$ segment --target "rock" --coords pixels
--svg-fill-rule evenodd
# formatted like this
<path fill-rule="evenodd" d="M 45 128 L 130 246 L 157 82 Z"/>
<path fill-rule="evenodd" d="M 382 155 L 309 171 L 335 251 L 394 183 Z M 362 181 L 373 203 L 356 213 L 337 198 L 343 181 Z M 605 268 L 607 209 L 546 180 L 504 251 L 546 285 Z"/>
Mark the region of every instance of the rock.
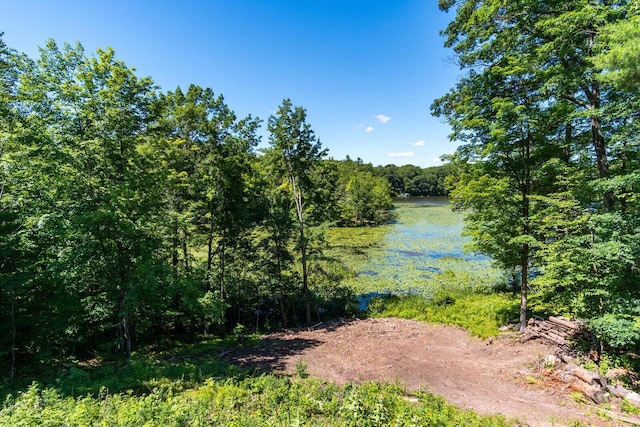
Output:
<path fill-rule="evenodd" d="M 562 370 L 557 370 L 552 374 L 554 378 L 555 378 L 560 381 L 566 383 L 571 383 L 574 378 L 570 373 Z"/>
<path fill-rule="evenodd" d="M 576 359 L 571 356 L 560 349 L 556 352 L 556 356 L 565 363 L 570 364 L 570 363 L 575 364 L 576 360 Z"/>

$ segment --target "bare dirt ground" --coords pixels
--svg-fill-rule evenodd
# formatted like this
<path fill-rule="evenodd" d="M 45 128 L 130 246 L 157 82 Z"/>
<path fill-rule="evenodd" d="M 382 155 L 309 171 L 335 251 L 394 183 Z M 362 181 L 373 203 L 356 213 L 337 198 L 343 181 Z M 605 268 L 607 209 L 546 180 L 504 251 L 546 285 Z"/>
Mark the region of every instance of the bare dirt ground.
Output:
<path fill-rule="evenodd" d="M 294 373 L 299 362 L 304 362 L 310 375 L 339 383 L 373 381 L 402 382 L 408 390 L 422 389 L 442 396 L 448 401 L 481 414 L 500 413 L 532 426 L 563 426 L 577 419 L 585 425 L 617 425 L 613 420 L 596 417 L 597 406 L 576 402 L 566 384 L 547 379 L 542 366 L 545 355 L 553 353 L 553 348 L 540 342 L 517 343 L 514 334 L 505 334 L 488 342 L 471 337 L 463 330 L 455 327 L 434 325 L 408 320 L 388 318 L 331 322 L 309 330 L 290 330 L 269 335 L 258 346 L 231 350 L 225 358 L 235 363 L 275 373 Z"/>

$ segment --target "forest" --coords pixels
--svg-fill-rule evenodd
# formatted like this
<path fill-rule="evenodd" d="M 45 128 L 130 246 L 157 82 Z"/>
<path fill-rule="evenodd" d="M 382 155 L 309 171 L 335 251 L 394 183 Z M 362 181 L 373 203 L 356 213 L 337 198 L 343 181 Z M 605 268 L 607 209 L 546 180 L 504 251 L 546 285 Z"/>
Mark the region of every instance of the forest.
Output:
<path fill-rule="evenodd" d="M 142 345 L 168 345 L 173 342 L 199 343 L 203 337 L 237 335 L 249 324 L 262 331 L 312 324 L 317 318 L 358 314 L 354 291 L 341 282 L 352 274 L 338 258 L 326 255 L 328 229 L 338 227 L 374 227 L 394 219 L 393 196 L 449 196 L 454 209 L 464 212 L 470 251 L 488 256 L 506 275 L 492 292 L 506 289 L 518 293 L 520 330 L 524 330 L 530 312 L 587 319 L 598 355 L 613 354 L 621 363 L 635 360 L 640 343 L 640 169 L 639 131 L 640 91 L 640 7 L 636 2 L 439 0 L 441 10 L 456 12 L 443 34 L 464 74 L 455 87 L 431 104 L 431 113 L 445 119 L 452 129 L 451 139 L 463 143 L 443 167 L 374 166 L 357 159 L 334 160 L 308 122 L 306 109 L 285 98 L 270 118 L 238 117 L 221 94 L 197 85 L 162 92 L 149 77 L 140 77 L 108 47 L 87 55 L 80 43 L 72 45 L 47 41 L 37 58 L 30 58 L 0 41 L 0 377 L 10 379 L 100 353 L 126 365 Z M 259 149 L 261 125 L 268 130 L 268 146 Z"/>
<path fill-rule="evenodd" d="M 306 110 L 285 99 L 275 115 L 268 118 L 269 148 L 258 150 L 260 119 L 249 116 L 240 119 L 212 89 L 193 85 L 164 93 L 156 89 L 151 79 L 139 77 L 108 48 L 87 56 L 81 44 L 60 46 L 50 39 L 35 60 L 1 45 L 2 108 L 0 244 L 2 281 L 0 334 L 3 374 L 13 376 L 17 366 L 100 350 L 130 356 L 134 345 L 172 336 L 192 342 L 200 334 L 223 331 L 261 316 L 272 327 L 310 323 L 311 312 L 321 305 L 339 314 L 350 311 L 352 295 L 338 284 L 346 273 L 339 261 L 322 257 L 323 231 L 329 226 L 371 226 L 385 222 L 391 217 L 392 195 L 444 195 L 445 167 L 378 167 L 348 158 L 342 161 L 330 159 L 306 119 Z"/>

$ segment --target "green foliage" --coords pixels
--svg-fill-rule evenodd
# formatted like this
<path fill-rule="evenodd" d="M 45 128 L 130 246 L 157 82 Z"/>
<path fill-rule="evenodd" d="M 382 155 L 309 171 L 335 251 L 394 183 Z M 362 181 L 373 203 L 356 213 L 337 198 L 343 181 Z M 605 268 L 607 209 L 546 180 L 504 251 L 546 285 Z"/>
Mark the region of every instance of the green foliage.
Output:
<path fill-rule="evenodd" d="M 407 195 L 414 196 L 448 196 L 449 192 L 446 183 L 447 177 L 455 175 L 456 167 L 450 163 L 446 165 L 422 168 L 412 165 L 397 166 L 393 165 L 379 166 L 372 170 L 376 175 L 385 177 L 390 184 L 393 194 L 398 197 Z"/>
<path fill-rule="evenodd" d="M 631 318 L 625 318 L 608 313 L 600 317 L 591 319 L 589 323 L 597 337 L 605 341 L 610 346 L 616 349 L 632 348 L 640 345 L 640 322 Z M 637 319 L 640 319 L 639 315 Z"/>
<path fill-rule="evenodd" d="M 637 330 L 627 328 L 637 319 L 638 284 L 638 172 L 639 167 L 637 111 L 640 104 L 637 82 L 637 2 L 622 2 L 612 5 L 600 2 L 510 2 L 469 0 L 461 2 L 439 2 L 443 10 L 456 9 L 456 15 L 444 32 L 447 38 L 445 45 L 453 48 L 462 67 L 469 70 L 450 92 L 433 103 L 432 113 L 446 117 L 453 129 L 452 138 L 462 143 L 453 159 L 462 169 L 450 179 L 456 204 L 467 212 L 466 232 L 472 237 L 473 248 L 491 256 L 503 269 L 518 270 L 522 295 L 521 328 L 526 320 L 527 291 L 531 288 L 544 294 L 548 303 L 571 315 L 591 319 L 598 336 L 608 348 L 629 349 L 637 343 Z"/>
<path fill-rule="evenodd" d="M 387 213 L 392 206 L 392 201 L 390 195 L 391 191 L 388 183 L 384 178 L 376 177 L 369 172 L 355 171 L 350 177 L 345 187 L 345 198 L 342 200 L 343 218 L 346 222 L 351 222 L 356 225 L 371 224 L 381 224 L 387 221 L 390 217 Z"/>
<path fill-rule="evenodd" d="M 295 370 L 298 377 L 302 379 L 310 377 L 309 376 L 309 375 L 306 362 L 302 361 L 300 361 L 296 363 Z"/>
<path fill-rule="evenodd" d="M 379 299 L 372 305 L 369 314 L 379 317 L 385 317 L 389 316 L 412 319 L 441 324 L 460 326 L 473 335 L 483 338 L 499 335 L 499 327 L 516 322 L 518 318 L 518 309 L 519 301 L 510 294 L 477 294 L 445 289 L 436 292 L 433 298 L 429 299 L 419 296 L 408 296 Z"/>
<path fill-rule="evenodd" d="M 640 17 L 636 6 L 635 14 L 628 19 L 615 22 L 605 27 L 602 32 L 601 37 L 604 45 L 606 42 L 607 49 L 595 56 L 594 61 L 600 68 L 606 70 L 600 77 L 606 82 L 610 82 L 625 89 L 636 91 L 640 80 L 640 71 L 639 67 L 640 57 Z"/>
<path fill-rule="evenodd" d="M 170 426 L 219 424 L 232 426 L 249 425 L 289 425 L 293 424 L 359 426 L 410 425 L 436 426 L 445 425 L 487 426 L 506 426 L 515 424 L 501 416 L 481 416 L 445 403 L 442 398 L 423 392 L 417 393 L 417 404 L 406 400 L 407 394 L 399 386 L 370 383 L 340 387 L 314 379 L 301 379 L 293 381 L 285 377 L 260 376 L 237 381 L 207 379 L 203 384 L 188 390 L 176 390 L 170 385 L 155 388 L 141 396 L 130 393 L 110 393 L 104 389 L 95 397 L 87 396 L 76 398 L 66 397 L 54 390 L 34 384 L 25 392 L 8 398 L 0 410 L 0 423 L 4 425 L 65 425 L 72 426 L 105 425 L 116 426 L 157 425 Z"/>

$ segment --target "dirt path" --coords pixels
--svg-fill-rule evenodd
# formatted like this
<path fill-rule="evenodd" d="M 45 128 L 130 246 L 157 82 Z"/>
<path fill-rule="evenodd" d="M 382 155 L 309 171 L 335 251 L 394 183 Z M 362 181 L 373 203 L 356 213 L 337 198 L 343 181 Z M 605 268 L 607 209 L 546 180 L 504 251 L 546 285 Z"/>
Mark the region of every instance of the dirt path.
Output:
<path fill-rule="evenodd" d="M 332 323 L 313 330 L 286 331 L 270 335 L 257 347 L 234 350 L 228 357 L 234 362 L 273 372 L 295 372 L 296 363 L 305 362 L 311 375 L 341 383 L 374 380 L 403 382 L 409 390 L 425 389 L 442 396 L 448 401 L 482 414 L 499 413 L 522 420 L 532 426 L 568 425 L 571 420 L 579 420 L 587 425 L 616 425 L 611 420 L 605 421 L 594 416 L 594 407 L 577 404 L 570 396 L 570 391 L 559 384 L 536 379 L 540 371 L 539 363 L 552 349 L 539 342 L 521 344 L 506 336 L 489 342 L 473 338 L 459 328 L 434 325 L 403 319 L 369 319 Z"/>

